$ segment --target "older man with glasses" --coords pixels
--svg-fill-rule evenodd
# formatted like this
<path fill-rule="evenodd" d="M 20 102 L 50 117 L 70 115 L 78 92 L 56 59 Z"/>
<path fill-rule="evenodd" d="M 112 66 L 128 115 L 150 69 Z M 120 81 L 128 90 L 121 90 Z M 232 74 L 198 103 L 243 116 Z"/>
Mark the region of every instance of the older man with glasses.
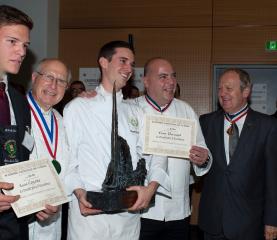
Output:
<path fill-rule="evenodd" d="M 64 63 L 57 59 L 43 59 L 38 65 L 37 69 L 32 75 L 32 89 L 27 96 L 31 111 L 31 122 L 32 128 L 31 133 L 34 138 L 35 142 L 33 150 L 30 156 L 30 159 L 41 159 L 46 158 L 51 160 L 61 179 L 63 179 L 67 165 L 68 151 L 64 128 L 61 115 L 54 109 L 52 107 L 60 101 L 63 97 L 69 81 L 69 71 Z M 54 206 L 46 205 L 46 209 L 37 213 L 33 222 L 29 224 L 29 238 L 37 240 L 61 240 L 61 214 L 60 207 Z"/>

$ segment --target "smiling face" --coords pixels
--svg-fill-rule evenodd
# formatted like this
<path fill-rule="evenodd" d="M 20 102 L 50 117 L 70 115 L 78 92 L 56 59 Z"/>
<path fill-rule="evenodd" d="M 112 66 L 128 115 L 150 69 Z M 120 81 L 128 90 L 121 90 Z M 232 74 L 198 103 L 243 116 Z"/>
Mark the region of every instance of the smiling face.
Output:
<path fill-rule="evenodd" d="M 50 108 L 58 103 L 63 97 L 67 86 L 62 86 L 58 83 L 57 79 L 68 81 L 68 71 L 65 65 L 61 62 L 57 60 L 47 60 L 41 64 L 39 68 L 39 73 L 35 72 L 32 75 L 32 93 L 39 106 L 46 111 L 50 109 Z M 45 77 L 50 75 L 53 81 L 50 81 Z"/>
<path fill-rule="evenodd" d="M 163 106 L 167 104 L 174 98 L 174 94 L 176 89 L 176 73 L 172 66 L 167 60 L 163 59 L 154 59 L 148 66 L 148 70 L 143 80 L 144 80 L 144 84 L 146 89 L 147 89 L 147 93 L 159 106 Z"/>
<path fill-rule="evenodd" d="M 12 24 L 14 25 L 6 25 L 0 26 L 0 77 L 7 73 L 17 74 L 19 70 L 23 60 L 26 54 L 27 48 L 29 45 L 29 32 L 30 32 L 29 28 L 23 25 Z"/>
<path fill-rule="evenodd" d="M 76 83 L 72 83 L 70 86 L 70 92 L 72 99 L 75 98 L 81 93 L 86 90 L 84 85 L 83 83 L 75 82 Z"/>
<path fill-rule="evenodd" d="M 129 80 L 133 73 L 134 61 L 134 55 L 130 49 L 126 48 L 116 48 L 115 53 L 112 57 L 110 61 L 102 56 L 99 60 L 99 63 L 101 67 L 102 71 L 102 82 L 103 86 L 106 90 L 107 91 L 112 92 L 113 86 L 114 81 L 116 81 L 116 91 L 118 91 L 125 86 L 128 80 Z"/>
<path fill-rule="evenodd" d="M 220 105 L 221 105 L 225 112 L 230 113 L 228 114 L 233 114 L 237 112 L 241 109 L 247 104 L 247 100 L 250 94 L 250 87 L 245 87 L 243 90 L 241 87 L 241 83 L 240 79 L 239 74 L 233 71 L 229 71 L 222 75 L 220 79 L 218 91 L 218 96 Z"/>

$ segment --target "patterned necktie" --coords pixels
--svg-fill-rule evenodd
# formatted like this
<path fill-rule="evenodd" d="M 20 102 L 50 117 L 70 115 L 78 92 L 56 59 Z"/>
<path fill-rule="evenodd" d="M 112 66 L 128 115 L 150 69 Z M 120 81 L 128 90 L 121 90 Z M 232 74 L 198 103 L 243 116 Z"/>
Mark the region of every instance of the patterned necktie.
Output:
<path fill-rule="evenodd" d="M 230 161 L 235 151 L 239 138 L 239 131 L 237 126 L 236 123 L 232 123 L 232 126 L 230 127 L 230 131 L 228 132 L 229 136 L 229 153 Z"/>
<path fill-rule="evenodd" d="M 10 114 L 9 103 L 8 98 L 5 91 L 5 84 L 4 82 L 0 82 L 0 125 L 4 126 L 9 125 L 10 125 Z"/>

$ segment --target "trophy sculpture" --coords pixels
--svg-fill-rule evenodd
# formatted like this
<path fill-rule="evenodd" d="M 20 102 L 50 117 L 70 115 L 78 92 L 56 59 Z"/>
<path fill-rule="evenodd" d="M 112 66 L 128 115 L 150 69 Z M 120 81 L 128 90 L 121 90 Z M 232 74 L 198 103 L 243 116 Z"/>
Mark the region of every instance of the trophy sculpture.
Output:
<path fill-rule="evenodd" d="M 137 198 L 137 191 L 126 191 L 126 188 L 133 186 L 143 186 L 147 172 L 145 165 L 145 159 L 140 159 L 135 170 L 133 170 L 132 160 L 128 143 L 125 139 L 118 135 L 118 125 L 117 106 L 116 99 L 115 82 L 113 88 L 113 99 L 112 120 L 111 143 L 111 160 L 108 167 L 105 178 L 102 184 L 102 192 L 87 191 L 87 200 L 92 204 L 93 208 L 101 210 L 105 212 L 114 212 L 128 209 L 136 202 Z"/>

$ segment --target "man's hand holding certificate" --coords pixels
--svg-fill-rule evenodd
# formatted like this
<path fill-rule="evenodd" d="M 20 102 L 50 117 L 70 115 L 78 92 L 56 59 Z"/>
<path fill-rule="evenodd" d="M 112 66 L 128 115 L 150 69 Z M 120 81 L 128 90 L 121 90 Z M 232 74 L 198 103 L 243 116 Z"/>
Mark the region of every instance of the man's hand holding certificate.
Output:
<path fill-rule="evenodd" d="M 162 115 L 146 115 L 144 125 L 144 147 L 143 152 L 147 154 L 152 154 L 168 156 L 183 158 L 189 158 L 189 152 L 191 148 L 196 142 L 196 124 L 195 120 L 164 116 Z"/>
<path fill-rule="evenodd" d="M 20 217 L 34 213 L 44 209 L 46 204 L 50 205 L 55 206 L 62 204 L 68 201 L 67 197 L 61 182 L 52 163 L 46 159 L 41 160 L 31 160 L 9 165 L 1 166 L 0 169 L 0 182 L 11 182 L 14 184 L 14 188 L 11 190 L 3 190 L 4 193 L 10 195 L 20 195 L 20 199 L 11 204 L 14 211 L 18 217 Z"/>

